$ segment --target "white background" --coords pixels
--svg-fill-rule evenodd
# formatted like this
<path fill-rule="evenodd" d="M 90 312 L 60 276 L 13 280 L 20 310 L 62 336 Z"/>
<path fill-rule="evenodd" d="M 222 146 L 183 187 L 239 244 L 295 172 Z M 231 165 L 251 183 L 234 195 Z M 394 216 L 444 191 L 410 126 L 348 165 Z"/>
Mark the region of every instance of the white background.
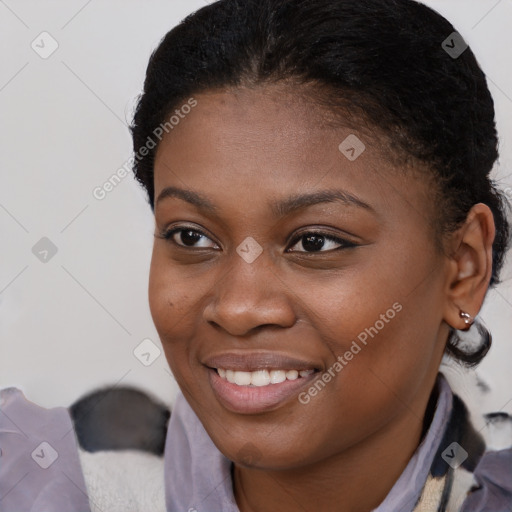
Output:
<path fill-rule="evenodd" d="M 109 0 L 71 1 L 1 0 L 0 5 L 0 241 L 0 387 L 18 386 L 29 399 L 44 407 L 67 406 L 84 393 L 104 384 L 133 384 L 171 404 L 178 389 L 162 353 L 150 366 L 144 366 L 132 352 L 147 337 L 160 346 L 148 308 L 147 285 L 153 233 L 152 214 L 142 191 L 130 174 L 102 202 L 93 197 L 92 190 L 110 178 L 131 156 L 131 142 L 128 129 L 135 100 L 141 90 L 148 58 L 162 37 L 187 14 L 205 5 L 204 0 Z M 512 48 L 512 3 L 506 0 L 425 1 L 449 19 L 468 42 L 488 76 L 490 89 L 495 99 L 501 143 L 501 159 L 495 175 L 512 200 L 512 68 L 509 61 Z M 481 367 L 481 374 L 494 389 L 485 406 L 489 410 L 504 409 L 512 413 L 512 272 L 510 262 L 503 272 L 504 283 L 489 295 L 481 315 L 494 334 L 494 346 Z M 60 46 L 51 56 L 44 60 L 30 46 L 43 31 L 50 33 Z M 59 251 L 44 264 L 31 251 L 41 237 L 48 237 Z"/>

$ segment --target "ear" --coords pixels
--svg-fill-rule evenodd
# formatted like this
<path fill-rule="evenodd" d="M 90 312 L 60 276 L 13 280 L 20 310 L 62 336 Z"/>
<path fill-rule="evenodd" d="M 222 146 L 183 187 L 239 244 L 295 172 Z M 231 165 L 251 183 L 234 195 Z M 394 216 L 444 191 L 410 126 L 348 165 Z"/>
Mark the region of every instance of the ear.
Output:
<path fill-rule="evenodd" d="M 446 285 L 446 294 L 447 300 L 444 313 L 444 320 L 455 329 L 464 330 L 468 327 L 460 316 L 461 311 L 469 314 L 473 318 L 478 314 L 486 294 L 492 274 L 492 246 L 495 235 L 495 226 L 492 212 L 486 204 L 478 203 L 472 207 L 467 216 L 464 225 L 455 232 L 450 241 L 450 255 Z"/>

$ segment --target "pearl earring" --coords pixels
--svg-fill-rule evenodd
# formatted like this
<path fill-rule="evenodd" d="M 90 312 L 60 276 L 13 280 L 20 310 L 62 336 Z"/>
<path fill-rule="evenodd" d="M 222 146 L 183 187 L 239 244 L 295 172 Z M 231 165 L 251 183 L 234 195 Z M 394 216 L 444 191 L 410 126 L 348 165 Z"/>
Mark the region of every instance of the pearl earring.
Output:
<path fill-rule="evenodd" d="M 459 314 L 460 317 L 464 319 L 465 325 L 466 323 L 467 328 L 471 327 L 474 321 L 473 317 L 467 313 L 461 310 Z"/>

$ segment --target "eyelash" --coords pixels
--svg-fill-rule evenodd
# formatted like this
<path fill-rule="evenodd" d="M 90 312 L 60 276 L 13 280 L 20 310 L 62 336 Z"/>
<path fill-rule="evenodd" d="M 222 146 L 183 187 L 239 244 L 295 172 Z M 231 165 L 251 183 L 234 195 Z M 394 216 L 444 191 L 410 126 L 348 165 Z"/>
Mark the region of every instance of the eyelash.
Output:
<path fill-rule="evenodd" d="M 312 230 L 310 231 L 306 231 L 299 234 L 293 238 L 290 244 L 291 247 L 295 246 L 299 241 L 309 235 L 317 236 L 321 237 L 325 240 L 333 241 L 341 246 L 337 248 L 325 251 L 290 251 L 306 254 L 325 253 L 357 247 L 357 244 L 348 240 L 330 235 L 327 233 L 317 230 Z M 158 237 L 166 240 L 181 248 L 194 250 L 198 249 L 190 246 L 181 245 L 173 240 L 173 237 L 176 233 L 188 231 L 197 234 L 210 240 L 214 243 L 205 233 L 200 230 L 193 228 L 189 228 L 185 226 L 173 228 L 167 231 L 162 232 Z"/>

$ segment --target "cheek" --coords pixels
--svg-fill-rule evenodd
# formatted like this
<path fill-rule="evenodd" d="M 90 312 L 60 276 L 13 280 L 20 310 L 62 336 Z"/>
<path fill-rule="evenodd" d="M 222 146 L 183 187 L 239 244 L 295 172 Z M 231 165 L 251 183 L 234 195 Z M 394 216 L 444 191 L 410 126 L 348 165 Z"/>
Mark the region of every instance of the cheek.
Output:
<path fill-rule="evenodd" d="M 187 345 L 186 340 L 181 333 L 186 332 L 187 327 L 187 309 L 190 313 L 189 298 L 182 282 L 176 279 L 170 265 L 154 251 L 151 263 L 148 292 L 149 304 L 152 318 L 161 342 L 165 357 L 174 376 L 181 388 L 186 387 L 183 376 L 189 374 L 188 356 L 185 349 Z"/>
<path fill-rule="evenodd" d="M 198 330 L 200 326 L 199 319 L 213 281 L 207 272 L 202 272 L 171 262 L 165 249 L 161 247 L 154 247 L 150 270 L 148 291 L 149 305 L 153 321 L 160 338 L 166 358 L 177 380 L 181 381 L 181 374 L 189 373 L 189 369 L 196 366 L 195 356 L 197 351 Z"/>
<path fill-rule="evenodd" d="M 358 346 L 346 352 L 350 360 L 345 366 L 337 383 L 337 396 L 332 398 L 340 403 L 344 412 L 350 411 L 354 418 L 364 419 L 369 427 L 391 411 L 407 408 L 416 409 L 415 401 L 423 386 L 434 378 L 443 352 L 443 345 L 439 330 L 438 297 L 431 290 L 432 282 L 428 289 L 409 296 L 398 296 L 396 310 L 391 313 L 386 302 L 366 304 L 362 309 L 353 310 L 359 319 L 357 328 L 351 330 L 352 338 Z M 351 355 L 352 350 L 358 354 Z"/>
<path fill-rule="evenodd" d="M 150 269 L 148 293 L 149 303 L 151 314 L 156 328 L 165 347 L 165 340 L 169 337 L 176 337 L 176 330 L 184 323 L 186 323 L 187 312 L 191 313 L 191 304 L 192 298 L 190 295 L 191 287 L 189 283 L 179 277 L 178 273 L 174 270 L 174 266 L 170 264 L 160 250 L 154 248 Z"/>
<path fill-rule="evenodd" d="M 197 299 L 199 293 L 198 280 L 198 273 L 184 265 L 177 264 L 171 260 L 165 246 L 166 242 L 156 241 L 153 249 L 149 277 L 149 303 L 152 314 L 159 323 L 170 323 L 175 322 L 190 309 L 190 305 Z M 204 276 L 199 278 L 204 280 Z"/>
<path fill-rule="evenodd" d="M 443 349 L 439 328 L 442 311 L 443 275 L 441 266 L 436 264 L 436 255 L 415 254 L 409 248 L 409 252 L 389 250 L 388 254 L 382 253 L 378 264 L 374 261 L 366 268 L 361 268 L 352 275 L 346 274 L 338 280 L 322 283 L 309 297 L 309 311 L 318 312 L 323 318 L 317 317 L 314 326 L 333 354 L 333 364 L 337 356 L 343 356 L 346 362 L 336 381 L 341 387 L 339 397 L 357 396 L 373 402 L 385 399 L 394 392 L 400 394 L 406 402 L 415 392 L 411 383 L 421 382 L 426 375 L 435 371 Z M 300 288 L 307 289 L 307 283 L 299 282 Z M 314 283 L 309 283 L 310 290 Z"/>
<path fill-rule="evenodd" d="M 148 294 L 150 310 L 156 327 L 159 332 L 165 327 L 165 320 L 175 304 L 172 299 L 170 282 L 171 280 L 165 266 L 160 261 L 154 249 L 151 263 L 149 281 Z"/>

